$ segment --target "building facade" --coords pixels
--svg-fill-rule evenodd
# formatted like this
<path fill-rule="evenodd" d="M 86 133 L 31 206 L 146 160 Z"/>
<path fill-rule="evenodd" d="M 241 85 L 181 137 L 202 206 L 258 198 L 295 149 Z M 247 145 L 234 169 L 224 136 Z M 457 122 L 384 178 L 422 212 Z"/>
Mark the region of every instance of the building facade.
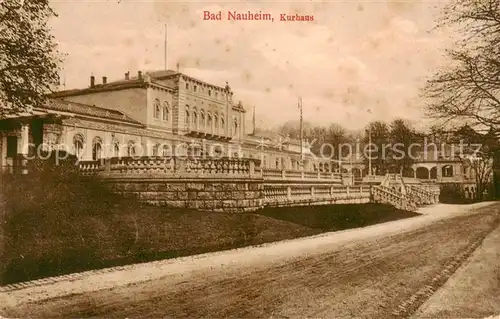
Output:
<path fill-rule="evenodd" d="M 88 88 L 61 91 L 51 94 L 48 104 L 1 120 L 0 141 L 0 164 L 4 170 L 13 168 L 17 155 L 30 156 L 42 148 L 47 149 L 59 148 L 75 155 L 82 161 L 98 160 L 102 158 L 136 156 L 185 156 L 240 157 L 260 159 L 262 167 L 273 169 L 304 170 L 318 170 L 318 162 L 324 162 L 329 172 L 334 169 L 328 160 L 322 161 L 314 158 L 307 147 L 301 146 L 300 141 L 279 137 L 247 135 L 245 125 L 246 112 L 241 102 L 234 102 L 234 94 L 228 84 L 220 87 L 171 70 L 152 72 L 140 72 L 132 78 L 128 71 L 122 80 L 108 83 L 105 76 L 99 84 L 92 75 Z"/>

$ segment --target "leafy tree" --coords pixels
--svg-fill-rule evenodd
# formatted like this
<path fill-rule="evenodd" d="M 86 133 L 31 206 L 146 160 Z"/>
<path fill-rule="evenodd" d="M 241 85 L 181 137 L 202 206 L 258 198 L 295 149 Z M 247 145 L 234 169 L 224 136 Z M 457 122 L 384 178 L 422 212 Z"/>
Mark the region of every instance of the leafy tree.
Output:
<path fill-rule="evenodd" d="M 415 152 L 411 147 L 412 144 L 418 142 L 420 138 L 414 128 L 406 121 L 402 119 L 395 119 L 390 125 L 389 139 L 391 143 L 391 148 L 390 155 L 388 158 L 392 171 L 401 172 L 405 169 L 411 167 L 417 154 Z"/>
<path fill-rule="evenodd" d="M 327 127 L 315 125 L 309 122 L 305 121 L 303 123 L 303 137 L 311 143 L 311 151 L 315 154 L 321 156 L 330 157 L 334 159 L 338 159 L 340 146 L 344 143 L 354 142 L 348 136 L 346 130 L 340 125 L 333 123 Z M 298 139 L 300 138 L 300 122 L 296 121 L 289 121 L 278 128 L 278 133 L 291 138 Z M 346 148 L 341 151 L 348 152 L 348 148 Z"/>
<path fill-rule="evenodd" d="M 442 120 L 442 125 L 456 125 L 456 123 L 467 123 L 473 128 L 477 130 L 492 128 L 495 136 L 500 136 L 500 0 L 455 0 L 445 8 L 443 16 L 438 23 L 438 27 L 451 27 L 459 30 L 455 48 L 447 52 L 451 63 L 437 72 L 432 79 L 428 81 L 423 91 L 424 95 L 428 98 L 428 107 L 429 115 Z"/>
<path fill-rule="evenodd" d="M 365 166 L 369 168 L 369 162 L 371 157 L 372 171 L 377 175 L 382 175 L 389 171 L 389 166 L 387 160 L 389 153 L 387 146 L 390 146 L 389 140 L 390 132 L 388 125 L 384 122 L 377 121 L 370 123 L 365 131 L 365 135 L 363 141 L 365 145 L 363 153 Z"/>
<path fill-rule="evenodd" d="M 49 0 L 5 0 L 0 2 L 0 105 L 0 116 L 9 113 L 23 112 L 30 108 L 42 105 L 45 101 L 45 96 L 58 81 L 58 65 L 60 61 L 54 39 L 49 32 L 48 19 L 56 15 L 49 6 Z"/>

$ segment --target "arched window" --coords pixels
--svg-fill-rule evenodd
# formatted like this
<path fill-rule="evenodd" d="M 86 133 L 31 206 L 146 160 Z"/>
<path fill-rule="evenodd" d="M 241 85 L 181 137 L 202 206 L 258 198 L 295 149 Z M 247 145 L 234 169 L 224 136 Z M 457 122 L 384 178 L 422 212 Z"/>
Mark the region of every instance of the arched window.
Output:
<path fill-rule="evenodd" d="M 159 146 L 160 146 L 159 144 L 155 144 L 153 147 L 152 152 L 152 156 L 159 156 Z"/>
<path fill-rule="evenodd" d="M 442 167 L 442 176 L 445 177 L 453 177 L 453 166 L 449 165 L 446 165 Z"/>
<path fill-rule="evenodd" d="M 79 134 L 76 134 L 73 138 L 73 148 L 74 153 L 77 158 L 81 158 L 83 156 L 84 140 L 83 135 Z"/>
<path fill-rule="evenodd" d="M 186 116 L 185 121 L 186 126 L 188 129 L 190 122 L 190 114 L 189 110 L 186 110 L 185 118 Z"/>
<path fill-rule="evenodd" d="M 425 167 L 418 167 L 416 170 L 416 178 L 421 179 L 429 179 L 429 170 Z"/>
<path fill-rule="evenodd" d="M 207 127 L 209 132 L 212 133 L 213 130 L 212 125 L 212 117 L 210 113 L 208 113 L 207 116 Z"/>
<path fill-rule="evenodd" d="M 205 128 L 205 115 L 203 111 L 201 111 L 200 118 L 200 126 L 202 129 Z"/>
<path fill-rule="evenodd" d="M 163 121 L 169 121 L 169 106 L 168 102 L 164 102 L 163 111 Z"/>
<path fill-rule="evenodd" d="M 102 158 L 102 141 L 99 137 L 95 137 L 93 141 L 92 148 L 92 158 L 94 161 L 98 160 Z"/>
<path fill-rule="evenodd" d="M 193 114 L 193 118 L 192 120 L 193 126 L 196 130 L 198 127 L 198 116 L 197 112 L 194 111 Z"/>
<path fill-rule="evenodd" d="M 154 118 L 156 119 L 160 119 L 160 103 L 159 99 L 155 99 L 154 106 Z"/>
<path fill-rule="evenodd" d="M 214 115 L 214 126 L 213 124 L 214 129 L 214 133 L 216 133 L 217 134 L 219 130 L 219 126 L 218 119 L 217 115 Z"/>
<path fill-rule="evenodd" d="M 127 154 L 130 157 L 135 156 L 136 153 L 135 144 L 133 141 L 131 141 L 128 143 Z"/>
<path fill-rule="evenodd" d="M 172 154 L 171 148 L 170 148 L 168 144 L 164 144 L 162 148 L 162 156 L 171 156 Z"/>
<path fill-rule="evenodd" d="M 225 122 L 223 116 L 224 115 L 221 115 L 220 122 L 220 126 L 222 134 L 225 134 Z"/>
<path fill-rule="evenodd" d="M 234 119 L 233 128 L 233 136 L 237 136 L 238 134 L 238 123 L 236 118 Z"/>
<path fill-rule="evenodd" d="M 120 155 L 119 142 L 117 141 L 115 141 L 112 143 L 113 147 L 112 151 L 113 157 L 119 157 Z"/>

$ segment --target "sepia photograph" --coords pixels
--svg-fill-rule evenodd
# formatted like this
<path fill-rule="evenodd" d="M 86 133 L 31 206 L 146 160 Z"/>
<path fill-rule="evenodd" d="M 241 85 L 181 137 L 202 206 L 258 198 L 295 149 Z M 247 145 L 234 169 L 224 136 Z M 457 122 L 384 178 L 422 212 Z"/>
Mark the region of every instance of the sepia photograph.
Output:
<path fill-rule="evenodd" d="M 0 318 L 477 318 L 500 319 L 500 0 L 0 0 Z"/>

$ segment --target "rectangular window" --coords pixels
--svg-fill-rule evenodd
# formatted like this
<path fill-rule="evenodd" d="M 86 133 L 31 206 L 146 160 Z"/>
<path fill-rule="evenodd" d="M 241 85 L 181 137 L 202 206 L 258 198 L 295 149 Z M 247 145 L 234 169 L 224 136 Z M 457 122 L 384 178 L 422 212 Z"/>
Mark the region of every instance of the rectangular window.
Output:
<path fill-rule="evenodd" d="M 15 136 L 7 136 L 7 157 L 13 158 L 16 157 L 16 156 L 18 152 L 18 144 L 17 137 Z"/>

